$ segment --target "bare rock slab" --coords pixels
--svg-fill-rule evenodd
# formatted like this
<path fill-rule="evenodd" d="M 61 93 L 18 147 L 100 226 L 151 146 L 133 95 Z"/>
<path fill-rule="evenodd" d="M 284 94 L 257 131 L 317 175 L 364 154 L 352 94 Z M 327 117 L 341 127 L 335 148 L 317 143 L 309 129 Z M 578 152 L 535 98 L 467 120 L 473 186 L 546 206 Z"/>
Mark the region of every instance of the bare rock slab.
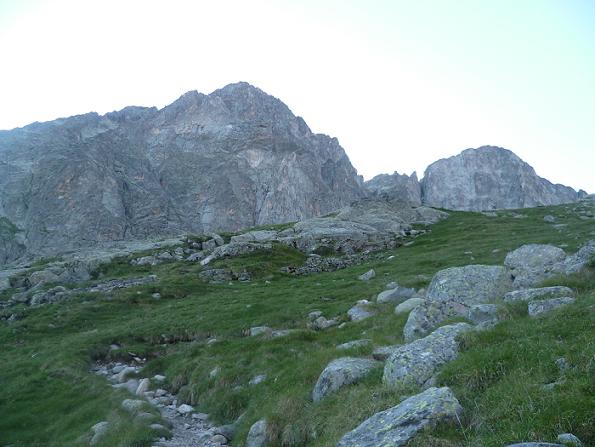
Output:
<path fill-rule="evenodd" d="M 558 308 L 575 302 L 575 298 L 571 297 L 562 297 L 545 300 L 538 300 L 532 301 L 528 303 L 528 312 L 529 316 L 534 317 L 550 312 Z"/>
<path fill-rule="evenodd" d="M 373 447 L 384 446 L 399 447 L 403 446 L 425 427 L 434 425 L 440 422 L 456 421 L 462 411 L 461 405 L 449 388 L 430 388 L 419 394 L 405 400 L 396 406 L 375 414 L 343 437 L 336 447 Z"/>
<path fill-rule="evenodd" d="M 554 298 L 574 295 L 574 291 L 568 287 L 562 286 L 550 286 L 552 287 L 532 288 L 524 289 L 512 291 L 505 294 L 504 299 L 505 302 L 527 301 L 539 298 Z"/>

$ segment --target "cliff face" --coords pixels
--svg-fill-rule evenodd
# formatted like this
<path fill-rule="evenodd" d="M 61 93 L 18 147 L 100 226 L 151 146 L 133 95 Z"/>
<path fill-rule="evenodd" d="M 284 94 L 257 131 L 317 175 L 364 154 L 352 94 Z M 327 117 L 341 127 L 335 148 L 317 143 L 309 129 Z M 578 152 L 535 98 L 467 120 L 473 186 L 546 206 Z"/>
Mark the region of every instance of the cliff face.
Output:
<path fill-rule="evenodd" d="M 21 251 L 14 248 L 24 246 L 28 253 L 42 254 L 105 242 L 179 233 L 238 229 L 262 224 L 298 220 L 330 212 L 364 195 L 363 183 L 336 139 L 312 133 L 304 121 L 295 115 L 279 100 L 246 83 L 227 85 L 209 95 L 189 92 L 164 109 L 131 107 L 101 116 L 93 113 L 0 132 L 0 217 L 21 235 L 18 244 L 5 242 L 13 254 L 4 256 L 5 262 Z"/>
<path fill-rule="evenodd" d="M 569 187 L 552 183 L 538 176 L 533 168 L 509 150 L 491 146 L 485 146 L 477 149 L 467 149 L 458 155 L 432 163 L 426 170 L 422 183 L 422 200 L 425 205 L 457 210 L 485 210 L 503 208 L 518 208 L 560 204 L 576 201 L 581 195 Z"/>

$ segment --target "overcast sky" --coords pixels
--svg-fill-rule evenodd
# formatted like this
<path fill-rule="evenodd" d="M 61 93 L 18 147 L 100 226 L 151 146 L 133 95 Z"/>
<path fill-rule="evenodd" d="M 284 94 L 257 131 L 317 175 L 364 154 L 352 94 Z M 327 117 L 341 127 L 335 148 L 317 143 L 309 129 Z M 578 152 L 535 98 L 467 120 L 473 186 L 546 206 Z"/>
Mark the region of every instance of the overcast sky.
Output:
<path fill-rule="evenodd" d="M 367 178 L 382 172 L 421 173 L 429 163 L 467 148 L 490 144 L 509 148 L 534 167 L 540 176 L 595 193 L 595 0 L 379 0 L 177 1 L 87 0 L 0 0 L 0 129 L 8 129 L 34 122 L 93 111 L 101 114 L 131 105 L 164 107 L 190 89 L 208 93 L 231 82 L 246 81 L 283 100 L 295 114 L 302 116 L 314 131 L 337 137 L 358 171 Z"/>

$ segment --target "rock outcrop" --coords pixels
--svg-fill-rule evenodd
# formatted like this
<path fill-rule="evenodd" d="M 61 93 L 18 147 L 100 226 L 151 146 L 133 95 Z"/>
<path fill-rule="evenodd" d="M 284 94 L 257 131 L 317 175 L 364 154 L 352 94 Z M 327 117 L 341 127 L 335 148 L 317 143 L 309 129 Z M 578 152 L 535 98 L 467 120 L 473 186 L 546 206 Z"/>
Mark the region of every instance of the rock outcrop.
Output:
<path fill-rule="evenodd" d="M 584 191 L 577 192 L 569 187 L 552 183 L 538 176 L 533 168 L 509 150 L 492 146 L 484 146 L 476 149 L 468 149 L 455 156 L 437 161 L 428 166 L 422 180 L 422 203 L 429 206 L 457 210 L 469 210 L 474 211 L 496 209 L 510 209 L 575 202 L 584 196 Z"/>
<path fill-rule="evenodd" d="M 371 196 L 382 199 L 410 204 L 416 206 L 420 206 L 422 202 L 421 199 L 422 193 L 420 183 L 415 172 L 410 176 L 395 172 L 392 174 L 380 174 L 365 183 L 365 186 Z"/>
<path fill-rule="evenodd" d="M 216 229 L 234 230 L 264 224 L 301 220 L 336 210 L 365 195 L 363 183 L 336 139 L 314 133 L 279 100 L 246 83 L 229 85 L 208 95 L 190 91 L 164 109 L 131 107 L 102 116 L 92 113 L 0 132 L 0 264 L 22 256 L 24 251 L 41 255 L 117 240 L 142 239 L 152 236 L 178 234 L 184 232 L 204 233 Z"/>

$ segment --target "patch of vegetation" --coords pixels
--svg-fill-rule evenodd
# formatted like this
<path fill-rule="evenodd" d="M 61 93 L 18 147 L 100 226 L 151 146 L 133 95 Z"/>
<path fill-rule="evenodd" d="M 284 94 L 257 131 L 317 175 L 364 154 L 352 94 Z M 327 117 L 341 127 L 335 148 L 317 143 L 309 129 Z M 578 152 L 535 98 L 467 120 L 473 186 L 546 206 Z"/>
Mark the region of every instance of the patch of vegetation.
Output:
<path fill-rule="evenodd" d="M 101 446 L 149 446 L 151 434 L 139 427 L 119 407 L 125 395 L 88 371 L 96 358 L 126 358 L 129 351 L 150 359 L 141 375 L 166 374 L 166 387 L 219 423 L 229 423 L 245 412 L 233 445 L 241 445 L 252 423 L 265 416 L 269 421 L 274 446 L 329 446 L 374 413 L 397 404 L 407 391 L 387 389 L 381 383 L 382 368 L 357 385 L 347 387 L 314 405 L 310 395 L 319 374 L 330 360 L 343 355 L 370 355 L 371 345 L 346 352 L 335 349 L 337 344 L 363 338 L 371 339 L 374 346 L 402 343 L 402 329 L 407 317 L 394 315 L 392 305 L 379 305 L 377 317 L 320 332 L 306 330 L 308 312 L 319 310 L 327 317 L 342 316 L 359 299 L 372 299 L 390 280 L 409 287 L 426 287 L 435 272 L 446 267 L 469 264 L 501 264 L 507 252 L 526 243 L 564 244 L 570 253 L 592 237 L 593 222 L 577 218 L 570 205 L 517 211 L 528 217 L 520 219 L 507 212 L 493 218 L 477 213 L 454 212 L 450 218 L 431 227 L 431 232 L 414 240 L 413 244 L 385 252 L 366 263 L 335 272 L 301 278 L 279 273 L 280 266 L 302 264 L 305 255 L 277 243 L 272 250 L 214 262 L 213 267 L 252 272 L 253 281 L 210 285 L 198 277 L 202 267 L 197 263 L 171 262 L 153 266 L 131 266 L 125 257 L 101 268 L 102 280 L 157 274 L 159 283 L 116 291 L 107 296 L 85 293 L 59 304 L 19 309 L 22 319 L 12 323 L 0 323 L 0 385 L 0 444 L 16 446 L 83 446 L 90 427 L 101 420 L 113 420 L 118 427 Z M 509 319 L 493 330 L 466 335 L 462 356 L 443 370 L 439 383 L 451 386 L 467 411 L 460 426 L 426 434 L 415 445 L 454 446 L 502 446 L 507 442 L 532 439 L 552 440 L 557 432 L 572 431 L 588 444 L 595 442 L 588 428 L 593 427 L 593 326 L 594 287 L 592 273 L 558 280 L 556 284 L 568 284 L 579 292 L 577 303 L 544 318 L 530 319 L 521 304 L 503 308 Z M 250 327 L 263 325 L 278 329 L 298 330 L 285 338 L 267 339 L 245 336 Z M 540 387 L 559 378 L 554 361 L 564 355 L 573 366 L 562 385 L 546 392 Z M 543 215 L 554 213 L 567 226 L 560 230 L 543 221 Z M 369 281 L 359 281 L 357 277 L 373 267 L 377 276 Z M 264 373 L 268 379 L 255 386 L 247 385 L 251 378 Z M 109 351 L 112 342 L 122 345 L 119 350 Z M 158 291 L 162 299 L 151 298 Z"/>

